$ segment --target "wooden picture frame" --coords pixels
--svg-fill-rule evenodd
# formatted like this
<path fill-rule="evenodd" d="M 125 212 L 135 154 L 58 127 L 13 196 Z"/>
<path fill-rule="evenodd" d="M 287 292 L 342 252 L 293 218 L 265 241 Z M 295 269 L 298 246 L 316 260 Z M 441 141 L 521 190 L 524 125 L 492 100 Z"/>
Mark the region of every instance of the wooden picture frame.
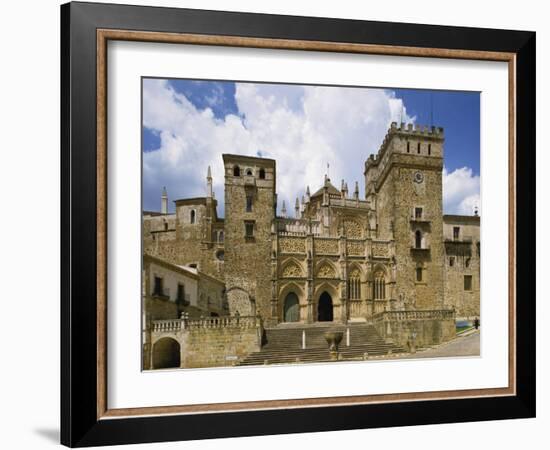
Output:
<path fill-rule="evenodd" d="M 535 33 L 530 32 L 332 19 L 85 3 L 69 3 L 61 7 L 61 140 L 62 144 L 61 167 L 61 275 L 61 442 L 70 447 L 321 431 L 454 422 L 535 417 Z M 111 410 L 107 404 L 106 321 L 107 226 L 106 217 L 107 193 L 106 43 L 110 40 L 117 40 L 314 51 L 505 61 L 509 68 L 509 257 L 509 386 L 504 388 L 343 397 L 187 405 Z"/>

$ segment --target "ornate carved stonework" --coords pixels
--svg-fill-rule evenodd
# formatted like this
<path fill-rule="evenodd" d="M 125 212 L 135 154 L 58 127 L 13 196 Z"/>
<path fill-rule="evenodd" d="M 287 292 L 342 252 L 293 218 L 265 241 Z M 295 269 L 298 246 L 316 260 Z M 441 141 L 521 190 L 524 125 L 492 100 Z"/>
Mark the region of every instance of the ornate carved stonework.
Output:
<path fill-rule="evenodd" d="M 336 278 L 336 275 L 334 270 L 330 265 L 326 264 L 324 264 L 324 265 L 320 267 L 317 273 L 317 277 L 320 278 Z"/>
<path fill-rule="evenodd" d="M 355 268 L 350 272 L 349 277 L 350 278 L 360 278 L 361 276 L 361 272 L 356 268 Z"/>
<path fill-rule="evenodd" d="M 285 278 L 289 278 L 302 277 L 303 273 L 301 268 L 298 264 L 294 262 L 291 262 L 285 266 L 283 270 L 282 276 Z"/>
<path fill-rule="evenodd" d="M 334 239 L 315 239 L 314 244 L 314 249 L 316 254 L 338 254 L 338 240 Z"/>
<path fill-rule="evenodd" d="M 372 252 L 374 257 L 388 257 L 389 255 L 389 250 L 387 244 L 381 243 L 373 243 L 372 248 Z"/>
<path fill-rule="evenodd" d="M 283 238 L 280 238 L 279 241 L 280 252 L 285 253 L 305 253 L 305 239 L 293 237 L 287 237 Z"/>
<path fill-rule="evenodd" d="M 360 225 L 357 221 L 349 219 L 345 219 L 343 223 L 344 233 L 346 237 L 351 238 L 355 238 L 359 239 L 362 238 L 362 230 Z"/>
<path fill-rule="evenodd" d="M 348 241 L 347 244 L 347 251 L 348 255 L 355 256 L 362 256 L 364 253 L 364 243 L 362 242 L 352 241 Z"/>

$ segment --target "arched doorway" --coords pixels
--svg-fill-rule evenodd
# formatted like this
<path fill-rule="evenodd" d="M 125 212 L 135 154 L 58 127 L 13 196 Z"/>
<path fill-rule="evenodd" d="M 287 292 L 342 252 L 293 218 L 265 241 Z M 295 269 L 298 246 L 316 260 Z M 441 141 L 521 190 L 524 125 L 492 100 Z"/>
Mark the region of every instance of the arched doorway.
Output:
<path fill-rule="evenodd" d="M 300 310 L 299 301 L 297 296 L 293 291 L 286 296 L 284 304 L 284 312 L 283 314 L 285 322 L 298 322 L 300 319 Z"/>
<path fill-rule="evenodd" d="M 169 338 L 162 338 L 154 344 L 153 351 L 153 369 L 172 368 L 180 367 L 180 344 L 175 339 Z"/>
<path fill-rule="evenodd" d="M 331 296 L 327 292 L 323 292 L 320 297 L 318 303 L 318 321 L 333 321 L 333 304 Z"/>

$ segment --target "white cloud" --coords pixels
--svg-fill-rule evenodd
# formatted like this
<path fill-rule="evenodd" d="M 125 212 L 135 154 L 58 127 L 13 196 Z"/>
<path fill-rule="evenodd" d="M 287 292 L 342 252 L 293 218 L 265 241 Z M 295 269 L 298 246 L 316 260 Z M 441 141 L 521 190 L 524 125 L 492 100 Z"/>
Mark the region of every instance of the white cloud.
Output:
<path fill-rule="evenodd" d="M 480 176 L 474 175 L 472 169 L 467 167 L 463 167 L 457 169 L 450 173 L 444 167 L 443 172 L 443 211 L 447 214 L 472 215 L 476 207 L 481 215 L 480 188 Z"/>
<path fill-rule="evenodd" d="M 313 191 L 320 187 L 329 162 L 332 183 L 339 187 L 343 177 L 352 191 L 356 180 L 363 196 L 363 164 L 368 155 L 377 151 L 391 121 L 414 122 L 414 118 L 409 117 L 401 100 L 395 98 L 393 92 L 380 89 L 345 88 L 237 83 L 235 99 L 241 117 L 229 114 L 222 120 L 216 119 L 210 109 L 198 110 L 184 96 L 174 91 L 169 84 L 161 80 L 147 80 L 144 84 L 144 126 L 160 131 L 161 145 L 159 150 L 144 154 L 144 198 L 146 208 L 157 208 L 162 186 L 166 185 L 171 199 L 204 195 L 206 167 L 211 164 L 217 198 L 223 201 L 223 169 L 221 152 L 256 156 L 259 151 L 263 156 L 277 160 L 277 189 L 279 196 L 279 210 L 284 198 L 291 210 L 297 196 L 301 197 L 307 184 Z"/>

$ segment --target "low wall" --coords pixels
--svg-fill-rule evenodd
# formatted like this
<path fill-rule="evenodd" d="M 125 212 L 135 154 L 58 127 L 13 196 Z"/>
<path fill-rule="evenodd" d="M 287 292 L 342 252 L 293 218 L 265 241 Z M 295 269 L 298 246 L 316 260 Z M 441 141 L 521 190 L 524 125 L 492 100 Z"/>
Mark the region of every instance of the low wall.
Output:
<path fill-rule="evenodd" d="M 153 344 L 153 353 L 155 349 L 155 343 L 164 338 L 170 338 L 176 340 L 180 346 L 180 368 L 218 367 L 232 366 L 254 351 L 260 351 L 263 331 L 261 318 L 249 317 L 222 316 L 195 320 L 189 319 L 182 319 L 158 321 L 152 321 L 151 337 Z"/>
<path fill-rule="evenodd" d="M 374 318 L 374 324 L 379 334 L 387 341 L 391 341 L 411 351 L 411 346 L 418 348 L 439 344 L 453 339 L 456 335 L 455 315 L 454 310 L 416 310 L 414 311 L 388 311 L 377 314 Z"/>

